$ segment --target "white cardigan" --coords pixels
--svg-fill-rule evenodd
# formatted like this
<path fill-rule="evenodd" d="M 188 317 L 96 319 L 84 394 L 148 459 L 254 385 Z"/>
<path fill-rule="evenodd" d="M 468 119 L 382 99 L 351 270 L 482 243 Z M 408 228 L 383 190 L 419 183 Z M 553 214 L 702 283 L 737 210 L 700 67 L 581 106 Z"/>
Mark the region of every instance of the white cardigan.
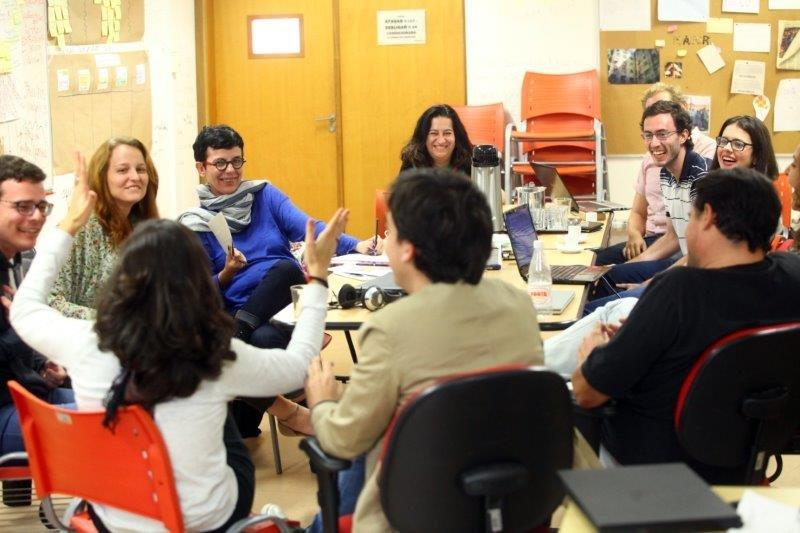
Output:
<path fill-rule="evenodd" d="M 237 484 L 233 472 L 227 465 L 222 436 L 228 401 L 237 396 L 273 396 L 302 387 L 308 363 L 320 351 L 325 319 L 327 291 L 321 285 L 313 283 L 304 289 L 303 307 L 287 349 L 258 349 L 235 339 L 230 342 L 237 360 L 224 362 L 221 376 L 216 381 L 205 380 L 191 397 L 158 403 L 154 411 L 154 417 L 169 450 L 186 530 L 209 530 L 220 526 L 232 515 L 238 496 Z M 115 354 L 99 350 L 93 322 L 65 317 L 46 304 L 50 290 L 71 248 L 72 237 L 56 228 L 38 240 L 37 254 L 27 275 L 16 294 L 10 313 L 11 323 L 21 338 L 34 349 L 65 367 L 71 377 L 78 409 L 102 409 L 102 400 L 121 368 Z M 95 505 L 96 512 L 111 531 L 164 531 L 163 525 L 159 522 L 101 505 Z"/>

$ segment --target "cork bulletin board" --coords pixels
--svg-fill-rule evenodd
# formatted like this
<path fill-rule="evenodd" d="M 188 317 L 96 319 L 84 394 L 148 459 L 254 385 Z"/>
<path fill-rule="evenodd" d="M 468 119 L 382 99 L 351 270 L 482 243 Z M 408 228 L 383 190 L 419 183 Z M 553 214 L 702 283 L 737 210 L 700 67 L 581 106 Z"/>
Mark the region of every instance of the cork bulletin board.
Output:
<path fill-rule="evenodd" d="M 651 31 L 600 31 L 600 68 L 602 119 L 605 125 L 608 154 L 640 154 L 645 150 L 638 125 L 642 113 L 641 95 L 651 82 L 660 81 L 680 86 L 686 95 L 711 96 L 711 108 L 709 134 L 715 137 L 723 120 L 734 115 L 755 115 L 753 104 L 754 95 L 730 93 L 734 64 L 737 59 L 765 62 L 764 94 L 771 100 L 772 107 L 764 122 L 773 134 L 773 142 L 777 153 L 791 153 L 800 141 L 800 132 L 773 132 L 775 100 L 779 80 L 800 78 L 800 70 L 780 70 L 777 66 L 779 20 L 800 20 L 800 13 L 790 10 L 769 10 L 767 0 L 760 0 L 759 14 L 722 12 L 722 0 L 710 0 L 710 18 L 733 19 L 733 23 L 767 23 L 771 25 L 770 52 L 733 52 L 733 33 L 709 33 L 706 22 L 658 22 L 658 0 L 651 0 Z M 646 83 L 623 84 L 609 84 L 607 57 L 608 49 L 658 49 L 658 80 L 648 79 Z M 710 44 L 717 46 L 726 64 L 711 75 L 698 56 L 697 51 Z M 667 77 L 665 73 L 669 63 L 680 63 L 680 77 Z M 686 56 L 678 57 L 679 50 L 686 50 Z M 656 41 L 663 41 L 663 46 L 657 48 Z"/>

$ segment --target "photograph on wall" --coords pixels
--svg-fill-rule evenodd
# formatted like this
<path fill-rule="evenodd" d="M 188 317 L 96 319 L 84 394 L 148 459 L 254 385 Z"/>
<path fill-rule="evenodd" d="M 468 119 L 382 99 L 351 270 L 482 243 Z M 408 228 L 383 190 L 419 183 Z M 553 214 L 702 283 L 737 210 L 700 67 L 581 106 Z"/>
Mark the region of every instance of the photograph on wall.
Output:
<path fill-rule="evenodd" d="M 704 134 L 708 135 L 711 121 L 711 96 L 685 95 L 687 105 L 687 109 L 691 117 L 693 126 L 698 128 Z"/>
<path fill-rule="evenodd" d="M 609 49 L 607 53 L 608 77 L 608 84 L 651 84 L 660 81 L 660 62 L 658 49 Z"/>
<path fill-rule="evenodd" d="M 665 78 L 679 79 L 682 78 L 683 73 L 683 69 L 682 62 L 667 62 L 664 69 L 664 74 Z"/>
<path fill-rule="evenodd" d="M 780 20 L 778 26 L 778 51 L 776 60 L 778 69 L 787 70 L 800 70 L 800 21 L 794 21 Z"/>

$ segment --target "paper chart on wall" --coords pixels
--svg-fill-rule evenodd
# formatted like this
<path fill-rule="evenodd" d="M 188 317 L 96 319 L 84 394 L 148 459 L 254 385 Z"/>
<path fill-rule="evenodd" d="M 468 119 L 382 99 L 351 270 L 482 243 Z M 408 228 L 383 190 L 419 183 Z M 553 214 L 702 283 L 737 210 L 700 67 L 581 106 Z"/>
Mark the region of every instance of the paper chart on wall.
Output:
<path fill-rule="evenodd" d="M 784 79 L 779 82 L 775 100 L 774 115 L 774 124 L 773 129 L 775 132 L 782 131 L 800 131 L 800 78 Z"/>
<path fill-rule="evenodd" d="M 759 7 L 760 0 L 723 0 L 722 5 L 722 12 L 748 13 L 753 14 L 759 14 Z"/>
<path fill-rule="evenodd" d="M 730 93 L 735 94 L 741 94 L 762 95 L 764 92 L 764 87 L 766 67 L 766 63 L 762 61 L 736 60 L 734 64 Z"/>
<path fill-rule="evenodd" d="M 760 52 L 769 53 L 771 45 L 771 24 L 757 23 L 735 23 L 733 37 L 733 50 L 736 52 Z"/>
<path fill-rule="evenodd" d="M 599 23 L 601 31 L 651 31 L 651 5 L 650 0 L 599 0 Z"/>
<path fill-rule="evenodd" d="M 780 20 L 778 26 L 776 68 L 784 70 L 800 70 L 800 21 L 790 21 Z"/>
<path fill-rule="evenodd" d="M 658 21 L 665 21 L 705 22 L 709 17 L 710 13 L 709 4 L 709 0 L 658 0 Z"/>

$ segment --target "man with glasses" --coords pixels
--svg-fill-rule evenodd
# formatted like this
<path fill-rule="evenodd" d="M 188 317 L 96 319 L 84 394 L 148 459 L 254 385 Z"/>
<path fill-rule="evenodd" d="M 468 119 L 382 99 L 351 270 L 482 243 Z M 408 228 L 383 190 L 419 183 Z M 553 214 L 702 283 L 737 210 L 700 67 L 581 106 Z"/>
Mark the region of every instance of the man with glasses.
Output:
<path fill-rule="evenodd" d="M 654 163 L 660 168 L 660 183 L 667 213 L 667 226 L 665 234 L 657 240 L 646 250 L 626 263 L 614 267 L 598 282 L 590 296 L 591 301 L 585 306 L 584 313 L 588 314 L 612 300 L 624 297 L 639 297 L 649 279 L 655 274 L 673 265 L 683 265 L 686 261 L 685 229 L 694 196 L 695 182 L 706 175 L 712 161 L 693 151 L 694 145 L 690 135 L 692 123 L 688 112 L 675 102 L 658 101 L 644 110 L 641 125 L 643 140 Z"/>
<path fill-rule="evenodd" d="M 44 186 L 45 174 L 40 168 L 17 156 L 1 155 L 0 160 L 0 282 L 4 307 L 0 315 L 0 455 L 25 450 L 18 416 L 6 385 L 9 380 L 16 380 L 29 391 L 52 404 L 74 404 L 73 390 L 61 387 L 68 376 L 64 369 L 35 352 L 22 342 L 10 325 L 7 314 L 13 294 L 27 271 L 33 256 L 33 249 L 39 234 L 53 206 L 47 201 Z M 3 482 L 3 500 L 8 505 L 28 505 L 30 501 L 30 481 Z M 7 497 L 12 484 L 19 497 L 13 502 Z"/>
<path fill-rule="evenodd" d="M 309 216 L 295 206 L 285 194 L 267 181 L 244 181 L 244 141 L 238 132 L 226 125 L 205 126 L 198 135 L 193 145 L 197 171 L 205 183 L 197 187 L 201 207 L 190 209 L 178 219 L 197 233 L 207 253 L 227 309 L 236 319 L 238 338 L 262 348 L 284 348 L 290 337 L 269 323 L 270 317 L 291 302 L 290 286 L 305 283 L 304 274 L 290 247 L 290 242 L 303 242 L 305 234 L 305 224 Z M 280 397 L 275 403 L 261 402 L 257 413 L 237 403 L 234 416 L 244 437 L 259 435 L 259 425 L 264 407 L 292 430 L 308 434 L 311 430 L 308 410 Z M 369 253 L 382 246 L 382 241 L 369 239 L 360 242 L 350 235 L 341 235 L 336 254 L 356 252 Z M 220 212 L 224 215 L 233 238 L 233 248 L 224 251 L 210 229 L 208 222 Z M 325 228 L 323 222 L 316 222 L 317 234 Z"/>
<path fill-rule="evenodd" d="M 660 185 L 660 167 L 655 164 L 649 152 L 643 157 L 634 187 L 635 193 L 627 223 L 627 241 L 596 251 L 596 264 L 605 265 L 621 264 L 641 254 L 666 232 L 666 211 Z M 677 103 L 686 109 L 687 105 L 684 95 L 679 87 L 660 82 L 650 86 L 643 94 L 641 100 L 643 110 L 658 101 L 669 101 Z M 716 144 L 714 140 L 694 127 L 691 132 L 691 138 L 694 144 L 694 151 L 705 157 L 713 158 L 716 150 Z"/>

